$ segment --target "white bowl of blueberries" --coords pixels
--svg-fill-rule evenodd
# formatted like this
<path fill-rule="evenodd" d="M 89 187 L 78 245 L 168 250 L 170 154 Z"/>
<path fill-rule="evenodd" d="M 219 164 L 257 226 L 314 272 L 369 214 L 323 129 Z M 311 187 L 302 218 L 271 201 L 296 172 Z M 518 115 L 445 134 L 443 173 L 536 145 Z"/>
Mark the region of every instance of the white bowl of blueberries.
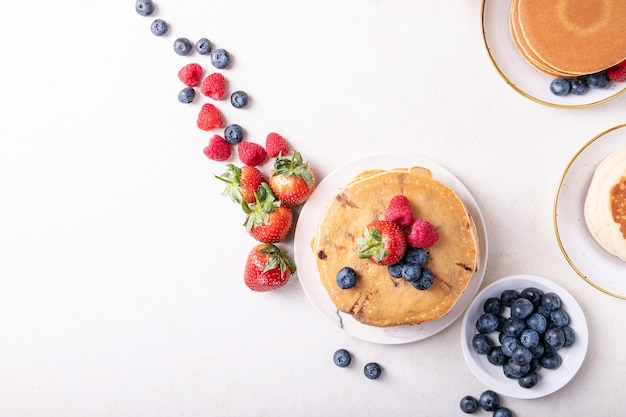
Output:
<path fill-rule="evenodd" d="M 561 286 L 545 278 L 532 275 L 516 275 L 500 279 L 483 289 L 475 298 L 468 308 L 462 321 L 461 341 L 463 354 L 469 367 L 476 377 L 488 387 L 499 394 L 521 399 L 538 398 L 551 394 L 566 385 L 576 374 L 584 361 L 588 344 L 588 332 L 586 320 L 582 310 L 572 295 Z"/>

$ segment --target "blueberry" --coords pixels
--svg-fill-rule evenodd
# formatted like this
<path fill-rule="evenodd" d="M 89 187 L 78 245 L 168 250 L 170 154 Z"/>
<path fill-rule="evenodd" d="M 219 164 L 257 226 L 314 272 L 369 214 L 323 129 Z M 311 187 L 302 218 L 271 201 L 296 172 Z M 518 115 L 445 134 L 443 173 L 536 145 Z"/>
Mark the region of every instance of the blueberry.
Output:
<path fill-rule="evenodd" d="M 369 379 L 376 379 L 380 377 L 382 373 L 382 369 L 380 365 L 378 363 L 372 362 L 371 363 L 367 363 L 364 367 L 364 375 Z"/>
<path fill-rule="evenodd" d="M 502 350 L 501 346 L 497 346 L 492 348 L 490 352 L 487 355 L 487 361 L 493 365 L 499 366 L 502 366 L 507 362 L 509 358 L 502 352 Z"/>
<path fill-rule="evenodd" d="M 244 137 L 244 130 L 240 125 L 236 124 L 230 124 L 226 126 L 224 133 L 224 138 L 229 144 L 234 145 L 238 144 L 243 141 Z"/>
<path fill-rule="evenodd" d="M 357 278 L 355 270 L 349 267 L 344 267 L 336 274 L 336 281 L 338 285 L 341 289 L 348 289 L 352 287 L 356 284 Z"/>
<path fill-rule="evenodd" d="M 512 354 L 511 359 L 515 364 L 520 365 L 529 365 L 533 357 L 532 353 L 529 348 L 520 345 L 513 350 Z"/>
<path fill-rule="evenodd" d="M 530 348 L 531 351 L 534 359 L 539 359 L 545 352 L 545 346 L 540 342 L 538 345 L 533 348 Z"/>
<path fill-rule="evenodd" d="M 147 16 L 151 15 L 154 11 L 154 5 L 152 1 L 150 0 L 137 0 L 135 4 L 135 8 L 136 12 L 142 16 Z"/>
<path fill-rule="evenodd" d="M 210 53 L 212 49 L 212 45 L 210 41 L 206 38 L 200 38 L 196 43 L 195 48 L 197 52 L 201 55 L 205 55 Z"/>
<path fill-rule="evenodd" d="M 545 316 L 539 313 L 534 313 L 526 319 L 526 324 L 528 328 L 536 331 L 539 333 L 544 333 L 547 328 L 547 320 Z"/>
<path fill-rule="evenodd" d="M 491 390 L 486 390 L 480 395 L 479 399 L 479 403 L 482 408 L 486 411 L 493 411 L 499 407 L 500 403 L 500 399 L 497 393 Z"/>
<path fill-rule="evenodd" d="M 421 268 L 421 274 L 418 280 L 413 282 L 413 286 L 419 290 L 424 290 L 428 289 L 432 285 L 434 281 L 434 277 L 432 272 L 430 269 L 423 267 L 425 268 Z"/>
<path fill-rule="evenodd" d="M 502 312 L 503 308 L 503 306 L 502 302 L 499 298 L 495 297 L 491 297 L 486 300 L 485 301 L 483 305 L 483 311 L 486 313 L 492 313 L 496 315 L 498 315 Z"/>
<path fill-rule="evenodd" d="M 463 397 L 460 401 L 460 407 L 463 412 L 469 414 L 473 413 L 478 410 L 479 403 L 478 405 L 478 400 L 474 397 L 470 395 L 468 395 Z"/>
<path fill-rule="evenodd" d="M 420 278 L 421 274 L 421 268 L 419 265 L 411 263 L 404 263 L 402 269 L 402 277 L 406 280 L 410 282 L 416 282 Z"/>
<path fill-rule="evenodd" d="M 335 364 L 336 365 L 343 368 L 349 366 L 351 362 L 351 354 L 345 349 L 338 349 L 333 355 L 333 360 Z"/>
<path fill-rule="evenodd" d="M 421 266 L 423 266 L 426 262 L 428 255 L 425 249 L 421 248 L 409 247 L 406 251 L 404 256 L 404 260 L 409 263 L 412 263 Z"/>
<path fill-rule="evenodd" d="M 481 355 L 486 355 L 492 350 L 493 344 L 489 338 L 484 334 L 478 333 L 473 336 L 472 343 L 473 350 L 477 353 Z"/>
<path fill-rule="evenodd" d="M 162 36 L 166 34 L 168 30 L 168 26 L 166 22 L 164 20 L 160 19 L 156 19 L 152 22 L 151 27 L 151 32 L 156 36 Z"/>
<path fill-rule="evenodd" d="M 523 297 L 518 297 L 520 298 L 515 299 L 510 307 L 511 309 L 511 318 L 518 319 L 524 319 L 531 315 L 534 310 L 534 306 L 532 302 L 528 299 Z"/>
<path fill-rule="evenodd" d="M 543 367 L 547 369 L 556 369 L 561 366 L 562 361 L 561 357 L 555 352 L 547 352 L 540 358 L 540 362 Z"/>
<path fill-rule="evenodd" d="M 541 301 L 542 297 L 544 293 L 543 291 L 537 288 L 533 287 L 528 287 L 521 291 L 520 296 L 527 299 L 531 301 L 531 302 L 534 306 L 538 305 Z"/>
<path fill-rule="evenodd" d="M 189 87 L 185 87 L 179 92 L 178 96 L 178 100 L 182 103 L 186 104 L 190 103 L 194 100 L 195 96 L 195 91 L 193 88 Z"/>
<path fill-rule="evenodd" d="M 517 338 L 515 337 L 509 336 L 505 336 L 502 338 L 501 345 L 502 351 L 506 356 L 511 357 L 513 354 L 513 352 L 520 344 Z"/>
<path fill-rule="evenodd" d="M 585 78 L 581 77 L 577 77 L 570 80 L 571 89 L 571 93 L 577 95 L 582 95 L 586 93 L 589 87 Z"/>
<path fill-rule="evenodd" d="M 542 298 L 541 305 L 550 312 L 559 309 L 561 305 L 561 301 L 559 296 L 552 292 L 550 292 L 545 294 Z"/>
<path fill-rule="evenodd" d="M 483 313 L 478 319 L 476 323 L 476 328 L 479 333 L 488 333 L 493 332 L 497 330 L 499 325 L 499 319 L 495 314 L 491 313 Z"/>
<path fill-rule="evenodd" d="M 389 275 L 394 278 L 402 278 L 402 270 L 404 266 L 404 262 L 398 262 L 398 263 L 390 265 L 387 267 Z"/>
<path fill-rule="evenodd" d="M 598 72 L 600 73 L 595 73 L 587 76 L 587 83 L 590 88 L 599 89 L 607 88 L 609 84 L 609 78 L 605 72 Z"/>
<path fill-rule="evenodd" d="M 224 69 L 228 67 L 230 63 L 230 55 L 226 50 L 222 49 L 216 49 L 211 52 L 211 62 L 214 67 L 218 69 Z"/>
<path fill-rule="evenodd" d="M 507 363 L 503 365 L 503 372 L 506 377 L 513 379 L 517 379 L 526 375 L 530 370 L 530 364 L 518 364 L 511 358 Z"/>
<path fill-rule="evenodd" d="M 510 336 L 517 338 L 520 337 L 523 332 L 526 328 L 525 320 L 517 319 L 512 317 L 508 317 L 504 322 L 502 330 L 505 335 Z"/>
<path fill-rule="evenodd" d="M 562 329 L 558 327 L 553 327 L 545 331 L 544 338 L 546 345 L 556 349 L 563 347 L 565 340 L 565 335 Z"/>
<path fill-rule="evenodd" d="M 563 96 L 569 93 L 571 89 L 570 81 L 564 78 L 560 77 L 552 80 L 550 84 L 550 90 L 554 95 L 559 96 Z"/>
<path fill-rule="evenodd" d="M 492 415 L 494 417 L 512 417 L 513 415 L 509 408 L 503 407 L 499 407 L 501 408 L 497 408 Z"/>
<path fill-rule="evenodd" d="M 575 342 L 575 334 L 572 328 L 566 326 L 561 329 L 563 330 L 565 337 L 565 342 L 563 346 L 563 347 L 567 347 L 572 346 Z"/>
<path fill-rule="evenodd" d="M 519 293 L 515 290 L 505 290 L 501 293 L 500 298 L 504 306 L 509 307 L 510 307 L 515 299 L 519 298 Z"/>
<path fill-rule="evenodd" d="M 540 337 L 539 333 L 535 330 L 531 329 L 526 329 L 520 337 L 520 341 L 521 345 L 529 349 L 534 348 L 539 345 Z"/>
<path fill-rule="evenodd" d="M 232 93 L 230 97 L 231 105 L 236 108 L 242 108 L 247 106 L 248 102 L 248 95 L 243 91 L 236 91 Z"/>
<path fill-rule="evenodd" d="M 548 318 L 550 315 L 550 311 L 541 304 L 536 307 L 536 313 L 538 313 L 542 315 L 546 318 Z"/>
<path fill-rule="evenodd" d="M 193 49 L 193 46 L 190 40 L 186 38 L 182 37 L 176 39 L 173 46 L 175 53 L 181 56 L 185 56 L 191 53 Z"/>
<path fill-rule="evenodd" d="M 558 309 L 553 311 L 552 311 L 550 315 L 550 318 L 553 324 L 558 327 L 564 327 L 568 325 L 569 323 L 569 316 L 566 312 L 566 311 L 561 308 Z"/>
<path fill-rule="evenodd" d="M 538 380 L 538 374 L 535 372 L 531 371 L 518 379 L 518 383 L 521 387 L 526 388 L 531 388 L 537 384 Z"/>

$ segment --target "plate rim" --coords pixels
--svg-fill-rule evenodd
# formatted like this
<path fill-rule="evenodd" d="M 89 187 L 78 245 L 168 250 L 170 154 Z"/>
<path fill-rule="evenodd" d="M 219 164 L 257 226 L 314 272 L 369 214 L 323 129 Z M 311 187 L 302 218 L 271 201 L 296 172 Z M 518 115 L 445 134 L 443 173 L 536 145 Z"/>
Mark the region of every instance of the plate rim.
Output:
<path fill-rule="evenodd" d="M 481 25 L 483 41 L 487 53 L 492 65 L 500 76 L 513 90 L 534 102 L 544 105 L 557 108 L 564 108 L 568 109 L 592 107 L 612 100 L 617 97 L 626 92 L 626 85 L 615 93 L 602 99 L 591 102 L 578 104 L 562 104 L 544 100 L 534 96 L 520 88 L 512 81 L 507 76 L 497 63 L 491 51 L 490 45 L 487 39 L 487 34 L 485 26 L 485 11 L 487 2 L 492 2 L 495 0 L 482 0 L 481 11 Z M 510 5 L 511 0 L 507 0 Z"/>
<path fill-rule="evenodd" d="M 432 170 L 439 171 L 454 180 L 471 201 L 462 200 L 474 220 L 477 230 L 480 252 L 479 256 L 480 264 L 479 269 L 471 279 L 462 295 L 463 299 L 467 298 L 466 304 L 458 310 L 454 310 L 455 304 L 450 311 L 440 318 L 428 323 L 433 323 L 446 317 L 450 321 L 432 333 L 424 334 L 423 328 L 420 324 L 405 326 L 377 327 L 363 324 L 357 321 L 347 314 L 340 312 L 332 305 L 334 312 L 330 314 L 317 305 L 306 285 L 301 278 L 301 273 L 298 274 L 300 284 L 312 305 L 325 317 L 349 335 L 358 339 L 379 344 L 403 344 L 415 342 L 432 336 L 442 331 L 451 325 L 462 316 L 479 290 L 483 280 L 488 261 L 488 239 L 485 221 L 477 201 L 467 187 L 457 176 L 437 162 L 429 158 L 414 154 L 384 153 L 376 153 L 358 157 L 339 166 L 333 170 L 320 181 L 318 188 L 324 182 L 355 166 L 377 160 L 381 161 L 382 169 L 390 169 L 408 165 L 415 166 L 421 165 Z M 302 252 L 300 245 L 308 247 L 307 243 L 298 238 L 306 232 L 301 230 L 304 226 L 299 217 L 294 235 L 294 257 L 298 258 Z M 409 328 L 416 328 L 415 333 L 409 337 L 405 335 L 400 336 L 395 332 L 403 331 Z M 378 169 L 374 163 L 360 168 L 354 175 L 362 171 L 370 169 Z M 379 334 L 379 337 L 365 336 L 357 330 Z M 338 192 L 345 184 L 343 183 L 333 187 L 334 193 Z M 308 200 L 302 208 L 300 216 L 307 211 Z M 461 192 L 448 184 L 446 184 L 457 193 Z M 298 269 L 301 261 L 295 259 Z M 324 207 L 318 209 L 322 211 L 328 202 L 324 202 Z M 328 296 L 328 303 L 332 304 L 332 300 Z M 453 311 L 455 316 L 448 316 Z M 435 171 L 432 177 L 437 178 Z M 315 225 L 320 220 L 316 218 Z M 355 333 L 353 327 L 358 328 Z M 317 269 L 312 273 L 317 274 Z"/>
<path fill-rule="evenodd" d="M 466 364 L 474 376 L 491 389 L 513 398 L 524 399 L 534 399 L 551 395 L 566 386 L 579 372 L 585 360 L 588 351 L 589 337 L 589 330 L 587 321 L 584 311 L 576 299 L 568 290 L 558 283 L 543 276 L 532 274 L 516 274 L 500 278 L 489 284 L 478 293 L 467 308 L 462 324 L 460 334 L 462 353 Z M 496 286 L 501 286 L 510 281 L 523 281 L 528 282 L 528 286 L 534 286 L 548 288 L 556 292 L 568 301 L 573 301 L 573 306 L 568 306 L 568 312 L 571 312 L 572 307 L 580 313 L 581 322 L 574 327 L 576 334 L 576 343 L 583 344 L 579 354 L 580 360 L 571 376 L 563 380 L 561 385 L 557 384 L 553 389 L 541 391 L 519 387 L 515 385 L 505 388 L 492 386 L 482 373 L 476 370 L 480 368 L 475 364 L 475 368 L 471 366 L 469 358 L 472 357 L 471 348 L 465 336 L 470 325 L 469 313 L 486 294 Z M 581 329 L 585 336 L 579 333 Z M 518 393 L 528 394 L 522 396 Z M 474 324 L 470 328 L 475 329 Z M 493 378 L 489 374 L 489 379 Z"/>
<path fill-rule="evenodd" d="M 559 231 L 559 227 L 557 219 L 557 213 L 559 202 L 559 198 L 563 184 L 572 166 L 581 155 L 594 143 L 612 132 L 626 127 L 625 123 L 610 128 L 598 134 L 586 142 L 572 157 L 567 164 L 562 174 L 555 194 L 553 208 L 553 226 L 558 245 L 563 255 L 570 266 L 582 279 L 590 285 L 603 293 L 617 298 L 626 300 L 626 294 L 622 295 L 614 292 L 603 287 L 595 282 L 584 273 L 580 269 L 571 258 L 564 246 L 561 235 Z"/>

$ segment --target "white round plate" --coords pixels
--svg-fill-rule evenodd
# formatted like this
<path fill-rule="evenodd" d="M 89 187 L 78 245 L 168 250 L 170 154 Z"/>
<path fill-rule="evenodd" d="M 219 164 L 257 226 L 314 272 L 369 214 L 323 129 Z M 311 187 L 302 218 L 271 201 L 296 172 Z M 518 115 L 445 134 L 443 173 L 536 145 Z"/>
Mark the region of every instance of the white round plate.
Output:
<path fill-rule="evenodd" d="M 578 96 L 571 94 L 559 97 L 551 93 L 549 87 L 552 77 L 537 70 L 525 61 L 512 40 L 509 30 L 509 12 L 511 5 L 511 0 L 483 0 L 482 9 L 482 16 L 483 38 L 490 58 L 498 72 L 511 87 L 519 93 L 535 102 L 556 107 L 573 108 L 590 106 L 607 101 L 626 91 L 626 83 L 619 83 L 611 82 L 609 87 L 605 89 L 589 89 L 585 94 Z"/>
<path fill-rule="evenodd" d="M 587 228 L 584 219 L 584 202 L 590 182 L 596 167 L 608 154 L 617 149 L 626 146 L 626 123 L 606 131 L 595 137 L 579 150 L 568 165 L 563 175 L 556 194 L 554 208 L 554 226 L 557 239 L 563 254 L 571 266 L 583 279 L 596 288 L 605 293 L 619 298 L 626 299 L 626 263 L 605 251 L 594 239 Z"/>
<path fill-rule="evenodd" d="M 588 330 L 586 321 L 583 311 L 571 294 L 559 285 L 545 278 L 531 275 L 516 275 L 500 279 L 491 284 L 481 291 L 469 307 L 463 319 L 461 334 L 461 346 L 467 364 L 476 377 L 490 389 L 508 397 L 523 399 L 539 398 L 555 392 L 567 384 L 576 375 L 584 360 L 588 345 Z M 483 304 L 488 297 L 499 297 L 503 290 L 514 289 L 519 291 L 529 287 L 534 287 L 547 292 L 553 292 L 559 295 L 563 307 L 570 316 L 570 327 L 574 330 L 576 339 L 572 346 L 565 348 L 561 348 L 558 352 L 562 359 L 562 365 L 555 370 L 543 369 L 538 370 L 539 381 L 533 388 L 524 388 L 519 385 L 516 379 L 511 379 L 505 376 L 502 367 L 490 364 L 485 355 L 479 355 L 472 349 L 472 340 L 476 332 L 475 322 L 483 312 Z M 497 343 L 498 338 L 494 337 L 493 342 Z"/>
<path fill-rule="evenodd" d="M 300 283 L 311 302 L 326 318 L 352 336 L 366 341 L 383 344 L 400 344 L 413 342 L 432 336 L 452 324 L 463 312 L 481 285 L 487 262 L 487 237 L 484 222 L 479 207 L 467 188 L 451 173 L 432 161 L 412 155 L 384 154 L 369 156 L 346 164 L 333 171 L 318 184 L 317 188 L 303 207 L 297 223 L 294 239 L 294 254 Z M 349 315 L 339 311 L 333 303 L 320 281 L 314 254 L 310 248 L 320 219 L 325 208 L 346 184 L 363 171 L 373 169 L 389 169 L 412 166 L 421 166 L 429 169 L 435 178 L 441 181 L 453 189 L 466 206 L 475 223 L 479 241 L 479 268 L 473 276 L 466 289 L 453 307 L 445 316 L 433 321 L 417 325 L 389 327 L 376 327 L 362 324 Z"/>

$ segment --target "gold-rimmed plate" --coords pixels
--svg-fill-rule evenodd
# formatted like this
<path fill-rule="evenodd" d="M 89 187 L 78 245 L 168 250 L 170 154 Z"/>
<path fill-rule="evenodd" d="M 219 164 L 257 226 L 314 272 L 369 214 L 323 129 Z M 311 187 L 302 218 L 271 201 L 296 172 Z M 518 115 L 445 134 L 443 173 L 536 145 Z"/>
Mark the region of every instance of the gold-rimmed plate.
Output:
<path fill-rule="evenodd" d="M 509 12 L 511 5 L 511 0 L 483 0 L 482 9 L 482 24 L 484 41 L 489 56 L 497 71 L 507 83 L 516 91 L 531 100 L 546 105 L 564 108 L 576 108 L 592 106 L 608 101 L 626 91 L 626 83 L 619 83 L 611 82 L 607 89 L 590 89 L 584 94 L 579 96 L 571 94 L 559 97 L 551 93 L 550 88 L 551 77 L 537 70 L 525 61 L 517 49 L 511 38 L 509 30 Z"/>
<path fill-rule="evenodd" d="M 626 123 L 612 128 L 598 135 L 585 144 L 575 155 L 566 168 L 561 180 L 556 194 L 553 214 L 556 237 L 563 254 L 574 270 L 587 282 L 602 292 L 619 298 L 626 299 L 626 263 L 615 256 L 608 253 L 596 242 L 586 227 L 584 216 L 584 203 L 589 185 L 595 169 L 600 162 L 613 151 L 622 147 L 626 147 Z"/>

